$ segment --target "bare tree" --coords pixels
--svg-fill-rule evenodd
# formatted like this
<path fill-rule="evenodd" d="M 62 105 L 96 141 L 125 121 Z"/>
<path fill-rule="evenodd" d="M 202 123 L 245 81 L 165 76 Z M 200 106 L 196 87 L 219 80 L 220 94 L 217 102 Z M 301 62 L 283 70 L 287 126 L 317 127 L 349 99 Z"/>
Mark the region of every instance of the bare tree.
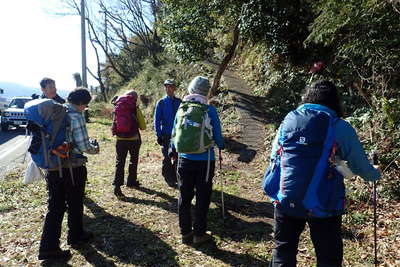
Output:
<path fill-rule="evenodd" d="M 160 8 L 161 2 L 156 0 L 92 0 L 86 7 L 86 19 L 88 26 L 89 39 L 94 50 L 98 63 L 97 70 L 94 72 L 88 68 L 88 71 L 99 83 L 102 95 L 106 101 L 109 88 L 108 90 L 107 85 L 107 74 L 111 70 L 121 77 L 123 82 L 128 82 L 138 70 L 144 56 L 138 55 L 138 48 L 144 47 L 147 55 L 152 57 L 155 63 L 157 60 L 157 53 L 161 50 L 160 40 L 155 29 L 154 24 L 157 20 L 157 13 Z M 79 0 L 62 0 L 65 6 L 74 14 L 81 14 Z M 105 56 L 106 62 L 101 65 L 100 58 L 102 52 Z M 100 17 L 98 14 L 104 14 Z"/>
<path fill-rule="evenodd" d="M 96 57 L 97 64 L 96 75 L 90 68 L 86 68 L 91 76 L 98 81 L 100 87 L 100 91 L 105 101 L 107 101 L 108 89 L 105 84 L 105 78 L 102 71 L 102 64 L 100 60 L 100 57 L 98 49 L 98 45 L 104 49 L 102 46 L 107 46 L 107 41 L 108 43 L 106 36 L 103 40 L 106 42 L 102 42 L 99 37 L 98 32 L 95 28 L 94 24 L 94 20 L 90 19 L 90 14 L 93 13 L 88 10 L 84 13 L 87 14 L 86 19 L 88 25 L 88 29 L 89 39 L 94 50 Z M 72 15 L 81 14 L 81 10 L 79 5 L 76 0 L 64 0 L 63 3 L 66 4 L 69 9 L 73 11 Z M 75 74 L 78 74 L 80 79 L 80 74 L 75 72 L 74 77 L 77 83 L 77 80 Z M 60 15 L 70 15 L 67 13 L 63 13 Z M 108 53 L 105 53 L 107 58 Z M 116 69 L 117 74 L 119 69 Z"/>
<path fill-rule="evenodd" d="M 217 89 L 219 86 L 221 78 L 223 73 L 226 69 L 230 61 L 234 55 L 239 39 L 239 20 L 234 27 L 232 32 L 233 38 L 232 43 L 229 48 L 226 54 L 220 64 L 219 64 L 217 72 L 214 77 L 213 84 L 210 90 L 210 95 L 213 96 L 217 95 Z"/>
<path fill-rule="evenodd" d="M 115 36 L 114 44 L 118 46 L 118 41 L 120 44 L 120 48 L 125 48 L 131 45 L 143 45 L 147 50 L 150 56 L 156 59 L 157 52 L 160 52 L 160 40 L 155 29 L 153 26 L 157 20 L 157 14 L 161 2 L 154 0 L 122 0 L 114 1 L 112 5 L 104 0 L 99 0 L 99 6 L 102 12 L 109 18 L 109 22 Z M 140 40 L 140 44 L 132 40 L 132 37 L 136 37 Z"/>

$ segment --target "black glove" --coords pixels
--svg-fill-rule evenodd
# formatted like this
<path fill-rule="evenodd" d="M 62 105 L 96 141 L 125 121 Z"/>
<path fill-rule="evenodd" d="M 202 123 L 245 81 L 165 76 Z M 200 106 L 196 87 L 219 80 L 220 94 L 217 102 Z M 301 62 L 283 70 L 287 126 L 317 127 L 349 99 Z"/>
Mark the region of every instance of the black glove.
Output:
<path fill-rule="evenodd" d="M 163 140 L 162 136 L 158 136 L 160 137 L 157 137 L 157 142 L 161 147 L 163 144 Z"/>

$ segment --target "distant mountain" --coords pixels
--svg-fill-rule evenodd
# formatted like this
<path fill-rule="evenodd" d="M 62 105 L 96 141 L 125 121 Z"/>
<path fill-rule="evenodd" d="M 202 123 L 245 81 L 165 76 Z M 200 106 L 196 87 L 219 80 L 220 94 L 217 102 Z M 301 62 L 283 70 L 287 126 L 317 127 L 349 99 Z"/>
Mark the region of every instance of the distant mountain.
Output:
<path fill-rule="evenodd" d="M 35 93 L 41 95 L 42 93 L 40 89 L 41 88 L 35 88 L 15 83 L 7 82 L 1 82 L 0 80 L 0 88 L 4 90 L 4 94 L 0 94 L 0 97 L 3 97 L 8 99 L 9 101 L 12 97 L 19 96 L 30 96 Z M 57 90 L 57 92 L 60 96 L 64 98 L 68 95 L 69 91 L 59 90 Z"/>

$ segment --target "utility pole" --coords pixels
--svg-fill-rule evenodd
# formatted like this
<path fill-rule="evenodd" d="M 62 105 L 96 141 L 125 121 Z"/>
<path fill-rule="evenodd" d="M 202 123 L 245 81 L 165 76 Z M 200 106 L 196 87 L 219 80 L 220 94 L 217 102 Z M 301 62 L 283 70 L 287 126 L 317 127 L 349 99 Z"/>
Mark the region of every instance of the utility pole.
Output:
<path fill-rule="evenodd" d="M 82 58 L 82 80 L 83 86 L 87 88 L 87 76 L 86 53 L 86 39 L 85 35 L 86 31 L 85 22 L 85 0 L 81 0 L 81 46 L 82 52 L 81 50 Z"/>

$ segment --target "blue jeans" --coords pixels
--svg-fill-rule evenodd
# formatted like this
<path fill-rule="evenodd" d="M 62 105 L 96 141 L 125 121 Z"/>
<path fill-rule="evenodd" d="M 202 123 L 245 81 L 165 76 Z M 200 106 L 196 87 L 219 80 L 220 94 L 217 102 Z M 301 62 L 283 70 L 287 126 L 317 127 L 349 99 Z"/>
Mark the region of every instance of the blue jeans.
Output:
<path fill-rule="evenodd" d="M 305 227 L 305 224 L 308 223 L 310 230 L 311 239 L 313 243 L 316 254 L 318 267 L 335 267 L 342 266 L 343 250 L 343 246 L 341 232 L 342 216 L 337 216 L 326 218 L 300 218 L 287 216 L 276 207 L 274 219 L 275 223 L 274 232 L 275 243 L 276 247 L 273 251 L 273 258 L 270 264 L 271 267 L 292 267 L 296 266 L 296 257 L 298 249 L 299 238 Z"/>
<path fill-rule="evenodd" d="M 178 202 L 179 220 L 180 231 L 182 235 L 186 235 L 193 230 L 195 235 L 200 236 L 206 232 L 207 224 L 207 216 L 209 208 L 212 190 L 212 183 L 215 167 L 215 161 L 211 161 L 210 164 L 208 181 L 206 181 L 207 171 L 207 161 L 194 161 L 183 158 L 179 158 L 178 165 L 178 181 L 180 193 Z M 195 195 L 196 196 L 195 215 L 194 223 L 192 228 L 191 203 Z"/>

